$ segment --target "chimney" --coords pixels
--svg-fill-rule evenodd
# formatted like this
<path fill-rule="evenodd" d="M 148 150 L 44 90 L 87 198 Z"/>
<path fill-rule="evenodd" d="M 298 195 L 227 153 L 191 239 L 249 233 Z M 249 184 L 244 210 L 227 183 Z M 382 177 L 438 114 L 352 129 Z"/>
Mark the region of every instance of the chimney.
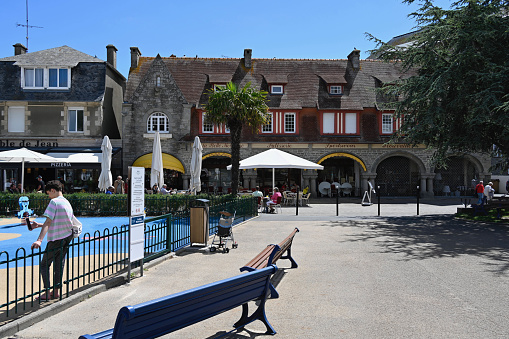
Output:
<path fill-rule="evenodd" d="M 14 49 L 14 54 L 15 56 L 25 54 L 27 53 L 27 48 L 23 45 L 20 43 L 16 43 L 16 44 L 12 46 L 16 49 Z"/>
<path fill-rule="evenodd" d="M 353 70 L 358 71 L 360 68 L 360 50 L 358 50 L 354 48 L 354 50 L 348 55 L 348 59 L 352 66 Z"/>
<path fill-rule="evenodd" d="M 117 65 L 117 49 L 114 45 L 110 44 L 106 46 L 107 52 L 107 62 L 111 65 L 116 69 Z"/>
<path fill-rule="evenodd" d="M 130 47 L 131 53 L 131 64 L 130 71 L 137 68 L 139 63 L 139 58 L 141 55 L 141 53 L 138 47 Z"/>
<path fill-rule="evenodd" d="M 251 58 L 252 56 L 252 49 L 244 49 L 244 66 L 248 69 L 250 69 L 252 66 Z"/>

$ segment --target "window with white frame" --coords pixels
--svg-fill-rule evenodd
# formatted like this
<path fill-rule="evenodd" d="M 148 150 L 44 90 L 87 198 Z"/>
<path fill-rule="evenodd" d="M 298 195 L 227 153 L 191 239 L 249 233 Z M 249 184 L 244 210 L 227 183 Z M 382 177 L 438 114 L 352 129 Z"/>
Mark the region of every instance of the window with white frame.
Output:
<path fill-rule="evenodd" d="M 166 114 L 159 112 L 157 112 L 152 114 L 148 117 L 147 124 L 147 133 L 153 133 L 157 132 L 162 133 L 169 133 L 169 120 Z"/>
<path fill-rule="evenodd" d="M 355 113 L 346 113 L 344 114 L 345 120 L 344 133 L 347 134 L 357 134 L 357 114 Z"/>
<path fill-rule="evenodd" d="M 207 122 L 206 114 L 204 111 L 202 114 L 202 132 L 205 133 L 213 133 L 214 131 L 214 124 L 208 121 Z"/>
<path fill-rule="evenodd" d="M 70 88 L 70 67 L 23 67 L 21 72 L 22 76 L 22 87 L 25 89 L 66 89 Z"/>
<path fill-rule="evenodd" d="M 393 133 L 393 114 L 382 114 L 382 133 L 385 134 L 389 134 Z"/>
<path fill-rule="evenodd" d="M 295 133 L 296 129 L 296 126 L 295 113 L 285 113 L 284 118 L 284 132 L 287 133 Z"/>
<path fill-rule="evenodd" d="M 65 68 L 49 68 L 48 71 L 48 88 L 69 88 L 69 69 Z"/>
<path fill-rule="evenodd" d="M 336 113 L 323 113 L 323 133 L 326 134 L 334 134 L 335 132 L 335 117 Z"/>
<path fill-rule="evenodd" d="M 44 88 L 44 75 L 45 71 L 44 68 L 24 68 L 23 73 L 23 79 L 22 83 L 24 84 L 23 88 Z"/>
<path fill-rule="evenodd" d="M 9 107 L 8 110 L 8 132 L 25 132 L 25 107 Z"/>
<path fill-rule="evenodd" d="M 282 85 L 271 85 L 271 94 L 281 95 L 284 94 L 284 86 Z"/>
<path fill-rule="evenodd" d="M 69 132 L 83 132 L 84 130 L 84 112 L 83 108 L 69 108 L 68 111 L 68 124 Z"/>
<path fill-rule="evenodd" d="M 267 123 L 262 126 L 262 133 L 272 133 L 273 131 L 273 115 L 270 111 L 268 114 L 267 112 L 266 119 Z"/>
<path fill-rule="evenodd" d="M 343 94 L 342 90 L 342 86 L 338 85 L 332 85 L 330 86 L 329 87 L 329 94 L 334 95 L 339 95 Z"/>
<path fill-rule="evenodd" d="M 214 84 L 213 87 L 214 91 L 218 90 L 219 88 L 224 89 L 225 89 L 226 85 L 227 84 Z"/>

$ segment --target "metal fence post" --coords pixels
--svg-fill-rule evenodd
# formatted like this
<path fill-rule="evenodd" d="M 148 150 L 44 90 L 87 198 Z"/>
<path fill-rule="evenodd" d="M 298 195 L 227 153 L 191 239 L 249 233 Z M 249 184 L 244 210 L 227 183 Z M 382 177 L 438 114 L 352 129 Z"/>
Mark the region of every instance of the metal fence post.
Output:
<path fill-rule="evenodd" d="M 420 190 L 419 192 L 420 186 L 417 186 L 417 215 L 419 215 L 419 206 Z"/>
<path fill-rule="evenodd" d="M 378 206 L 378 216 L 380 216 L 380 198 L 381 194 L 380 190 L 380 186 L 377 186 L 377 193 L 378 193 L 377 198 L 378 204 L 377 202 Z"/>
<path fill-rule="evenodd" d="M 339 193 L 337 190 L 336 195 L 336 216 L 339 216 Z"/>

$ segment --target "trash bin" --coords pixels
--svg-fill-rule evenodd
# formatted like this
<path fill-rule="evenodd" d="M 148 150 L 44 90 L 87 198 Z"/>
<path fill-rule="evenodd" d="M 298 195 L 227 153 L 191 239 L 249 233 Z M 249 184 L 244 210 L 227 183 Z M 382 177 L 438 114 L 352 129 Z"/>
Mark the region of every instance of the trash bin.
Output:
<path fill-rule="evenodd" d="M 190 241 L 191 245 L 196 244 L 201 244 L 206 247 L 209 239 L 209 200 L 205 199 L 196 199 L 190 209 Z"/>

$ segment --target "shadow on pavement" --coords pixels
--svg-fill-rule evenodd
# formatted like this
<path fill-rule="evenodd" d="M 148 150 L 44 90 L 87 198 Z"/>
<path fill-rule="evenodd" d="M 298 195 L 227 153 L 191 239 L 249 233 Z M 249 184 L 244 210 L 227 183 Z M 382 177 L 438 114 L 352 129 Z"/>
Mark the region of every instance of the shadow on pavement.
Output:
<path fill-rule="evenodd" d="M 345 242 L 353 242 L 375 240 L 383 253 L 393 253 L 404 254 L 404 260 L 420 260 L 433 258 L 456 257 L 463 255 L 471 255 L 483 257 L 491 261 L 486 263 L 486 271 L 498 275 L 509 275 L 509 224 L 492 224 L 461 220 L 450 216 L 426 216 L 424 217 L 388 217 L 375 220 L 346 220 L 324 223 L 323 226 L 342 227 L 355 227 L 359 229 L 359 233 L 350 236 Z"/>

